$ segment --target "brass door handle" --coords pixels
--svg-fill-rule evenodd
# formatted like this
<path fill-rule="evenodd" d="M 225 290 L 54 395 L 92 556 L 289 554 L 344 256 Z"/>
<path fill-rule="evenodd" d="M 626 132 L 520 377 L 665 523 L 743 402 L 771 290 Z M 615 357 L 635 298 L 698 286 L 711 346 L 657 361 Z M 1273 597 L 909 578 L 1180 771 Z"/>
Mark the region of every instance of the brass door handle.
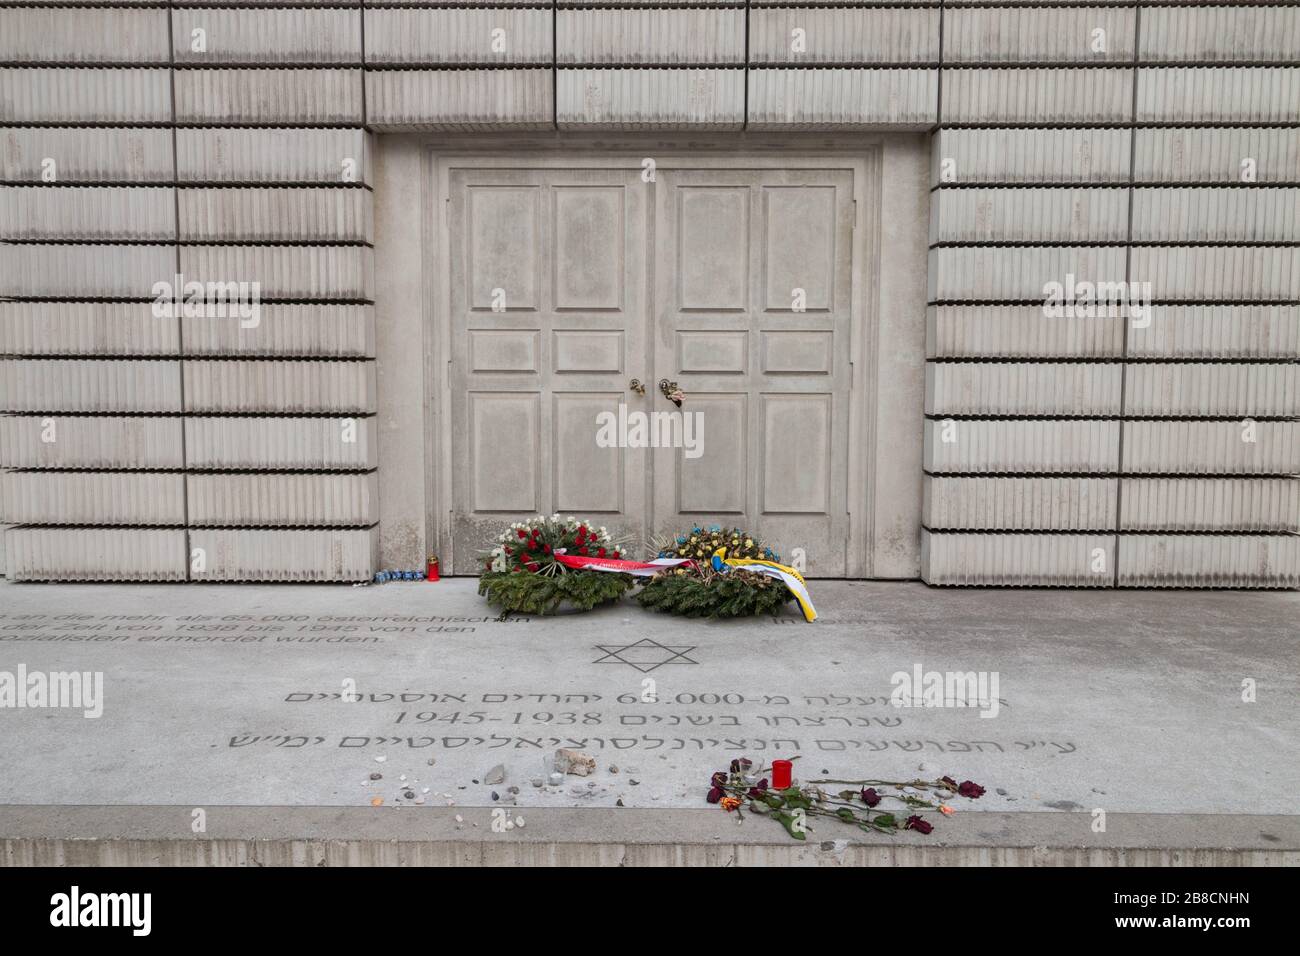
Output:
<path fill-rule="evenodd" d="M 632 378 L 629 383 L 629 389 L 639 395 L 644 395 L 646 390 L 645 385 L 636 378 Z"/>
<path fill-rule="evenodd" d="M 666 379 L 662 379 L 658 384 L 660 390 L 664 397 L 673 402 L 677 407 L 681 407 L 684 399 L 684 395 L 679 388 L 677 382 L 671 382 Z"/>

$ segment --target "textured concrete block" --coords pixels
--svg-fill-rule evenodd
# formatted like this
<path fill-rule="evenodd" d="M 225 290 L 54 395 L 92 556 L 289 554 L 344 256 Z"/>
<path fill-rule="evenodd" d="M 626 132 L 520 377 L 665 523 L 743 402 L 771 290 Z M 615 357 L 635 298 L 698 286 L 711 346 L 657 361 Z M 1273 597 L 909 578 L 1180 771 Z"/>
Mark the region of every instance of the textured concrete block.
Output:
<path fill-rule="evenodd" d="M 85 528 L 71 529 L 14 527 L 5 536 L 7 577 L 17 581 L 182 581 L 186 579 L 186 531 L 179 529 L 111 529 Z"/>
<path fill-rule="evenodd" d="M 1223 246 L 1201 247 L 1135 246 L 1131 254 L 1130 278 L 1134 281 L 1149 282 L 1153 301 L 1300 301 L 1300 248 L 1293 246 Z"/>
<path fill-rule="evenodd" d="M 1137 104 L 1137 121 L 1155 123 L 1300 123 L 1300 68 L 1264 67 L 1151 67 L 1138 69 Z"/>
<path fill-rule="evenodd" d="M 1021 69 L 945 69 L 942 74 L 942 123 L 1051 123 L 1060 125 L 1127 122 L 1131 119 L 1133 70 L 1112 67 L 1107 68 Z"/>
<path fill-rule="evenodd" d="M 1113 478 L 928 477 L 924 483 L 923 525 L 930 530 L 973 530 L 1016 531 L 1020 530 L 1113 531 L 1116 523 L 1118 480 Z"/>
<path fill-rule="evenodd" d="M 939 9 L 919 7 L 873 9 L 869 7 L 782 7 L 751 9 L 749 16 L 748 50 L 750 64 L 831 65 L 937 63 L 939 59 Z"/>
<path fill-rule="evenodd" d="M 170 245 L 75 245 L 36 244 L 7 246 L 0 258 L 0 297 L 97 298 L 153 298 L 154 282 L 170 280 L 175 271 L 175 247 Z"/>
<path fill-rule="evenodd" d="M 1178 421 L 1131 421 L 1124 424 L 1123 441 L 1123 471 L 1128 474 L 1204 475 L 1292 475 L 1300 473 L 1300 422 Z"/>
<path fill-rule="evenodd" d="M 330 241 L 371 242 L 373 238 L 373 192 L 365 187 L 336 187 L 212 188 L 183 188 L 178 193 L 181 240 L 215 240 L 313 242 Z"/>
<path fill-rule="evenodd" d="M 1127 534 L 1119 538 L 1119 585 L 1127 587 L 1218 587 L 1241 588 L 1300 588 L 1300 535 L 1145 535 Z"/>
<path fill-rule="evenodd" d="M 32 415 L 24 416 L 0 415 L 0 468 L 51 468 L 80 469 L 102 468 L 166 469 L 183 467 L 181 418 L 121 417 L 58 414 L 49 416 Z"/>
<path fill-rule="evenodd" d="M 366 72 L 367 122 L 372 129 L 383 131 L 470 131 L 551 128 L 554 115 L 553 73 L 548 69 L 488 70 L 374 70 Z"/>
<path fill-rule="evenodd" d="M 978 63 L 1071 63 L 1095 65 L 1132 62 L 1134 52 L 1136 11 L 1133 7 L 1111 7 L 1047 8 L 1003 7 L 977 8 L 954 6 L 944 10 L 944 61 Z"/>
<path fill-rule="evenodd" d="M 1291 242 L 1300 231 L 1300 188 L 1239 188 L 1138 188 L 1133 191 L 1132 240 L 1139 242 L 1179 241 L 1186 242 Z"/>
<path fill-rule="evenodd" d="M 1176 417 L 1219 416 L 1226 417 L 1252 416 L 1283 417 L 1300 415 L 1300 364 L 1261 363 L 1255 364 L 1202 364 L 1181 362 L 1172 364 L 1132 363 L 1125 368 L 1125 414 L 1131 416 Z"/>
<path fill-rule="evenodd" d="M 314 413 L 372 413 L 375 409 L 375 366 L 371 361 L 286 361 L 193 360 L 185 362 L 185 403 L 187 411 L 202 413 L 274 413 L 291 414 Z"/>
<path fill-rule="evenodd" d="M 181 270 L 187 281 L 258 283 L 261 299 L 342 300 L 369 300 L 373 298 L 373 249 L 363 246 L 304 246 L 300 245 L 246 246 L 181 246 Z"/>
<path fill-rule="evenodd" d="M 702 9 L 556 9 L 556 62 L 562 65 L 628 64 L 633 65 L 697 66 L 719 64 L 745 64 L 746 13 L 739 8 L 711 7 Z"/>
<path fill-rule="evenodd" d="M 191 578 L 197 581 L 369 581 L 375 572 L 378 539 L 377 528 L 357 530 L 271 530 L 197 529 L 190 531 L 190 547 L 201 550 L 205 566 L 204 571 L 192 571 Z"/>
<path fill-rule="evenodd" d="M 1117 247 L 1046 247 L 1007 246 L 1003 247 L 946 247 L 931 249 L 928 273 L 929 301 L 1046 301 L 1050 296 L 1049 282 L 1065 286 L 1072 275 L 1077 282 L 1123 282 L 1126 274 L 1125 249 Z"/>
<path fill-rule="evenodd" d="M 1007 363 L 929 362 L 926 369 L 926 396 L 925 411 L 927 415 L 1034 415 L 1055 416 L 1088 415 L 1106 416 L 1120 414 L 1122 365 L 1118 363 Z"/>
<path fill-rule="evenodd" d="M 472 65 L 489 68 L 502 68 L 526 64 L 550 65 L 553 61 L 553 11 L 547 8 L 444 8 L 432 7 L 378 8 L 368 7 L 365 11 L 365 54 L 367 64 L 400 65 Z"/>
<path fill-rule="evenodd" d="M 67 240 L 169 241 L 176 237 L 175 198 L 171 187 L 11 186 L 0 189 L 0 239 L 31 240 Z"/>
<path fill-rule="evenodd" d="M 1122 315 L 1090 317 L 1048 317 L 1039 305 L 940 305 L 927 308 L 927 357 L 935 358 L 1117 358 L 1123 354 L 1125 319 Z"/>
<path fill-rule="evenodd" d="M 0 412 L 103 412 L 158 413 L 181 411 L 180 367 L 177 361 L 145 360 L 12 359 L 0 361 Z"/>
<path fill-rule="evenodd" d="M 178 179 L 183 182 L 248 183 L 313 183 L 337 185 L 371 184 L 373 137 L 361 129 L 177 129 L 176 136 Z"/>
<path fill-rule="evenodd" d="M 966 183 L 1126 183 L 1128 179 L 1131 131 L 1126 129 L 943 129 L 935 133 L 933 140 L 932 185 L 943 182 Z"/>
<path fill-rule="evenodd" d="M 287 469 L 312 470 L 363 470 L 377 467 L 376 425 L 373 417 L 341 418 L 307 417 L 291 418 L 221 417 L 189 417 L 184 422 L 187 463 L 190 468 L 204 470 L 234 469 L 249 470 Z"/>
<path fill-rule="evenodd" d="M 369 305 L 326 305 L 265 304 L 260 307 L 259 323 L 254 327 L 230 318 L 202 317 L 182 318 L 186 354 L 214 356 L 277 356 L 350 358 L 373 357 L 375 353 L 375 330 L 374 307 Z"/>
<path fill-rule="evenodd" d="M 361 11 L 356 8 L 323 8 L 288 7 L 261 9 L 186 8 L 172 10 L 175 63 L 209 67 L 225 64 L 323 65 L 334 64 L 359 65 L 362 61 L 361 38 Z"/>
<path fill-rule="evenodd" d="M 171 120 L 171 77 L 167 68 L 0 68 L 0 123 L 165 123 Z"/>
<path fill-rule="evenodd" d="M 916 69 L 809 69 L 752 69 L 748 71 L 749 129 L 887 129 L 914 130 L 930 127 L 937 119 L 939 77 L 938 70 Z"/>
<path fill-rule="evenodd" d="M 175 355 L 179 353 L 179 331 L 175 320 L 154 317 L 150 303 L 39 302 L 0 302 L 0 354 L 39 356 L 134 356 Z"/>
<path fill-rule="evenodd" d="M 1120 423 L 1114 420 L 927 420 L 924 427 L 924 470 L 931 474 L 1110 473 L 1118 470 Z"/>
<path fill-rule="evenodd" d="M 560 70 L 557 74 L 557 100 L 558 122 L 561 128 L 651 129 L 682 128 L 717 129 L 739 129 L 744 119 L 744 72 L 740 70 L 700 70 L 591 69 L 587 70 Z"/>
<path fill-rule="evenodd" d="M 182 123 L 266 125 L 275 124 L 337 124 L 362 125 L 362 71 L 358 69 L 208 69 L 194 68 L 175 71 L 176 119 Z"/>
<path fill-rule="evenodd" d="M 378 482 L 376 472 L 350 474 L 216 474 L 190 475 L 186 477 L 190 525 L 195 526 L 345 526 L 372 525 L 378 521 Z"/>
<path fill-rule="evenodd" d="M 165 64 L 169 63 L 167 13 L 162 9 L 117 9 L 109 7 L 75 8 L 21 6 L 0 8 L 0 62 L 62 64 Z"/>
<path fill-rule="evenodd" d="M 1300 359 L 1300 305 L 1161 305 L 1151 307 L 1151 318 L 1146 327 L 1130 327 L 1127 354 L 1137 358 Z"/>
<path fill-rule="evenodd" d="M 1124 188 L 962 188 L 940 188 L 931 197 L 930 243 L 972 242 L 1124 242 L 1128 233 L 1128 190 Z"/>
<path fill-rule="evenodd" d="M 1243 175 L 1253 175 L 1259 183 L 1300 182 L 1300 129 L 1242 128 L 1156 128 L 1135 131 L 1134 177 L 1137 182 L 1210 182 L 1237 183 L 1243 181 Z"/>
<path fill-rule="evenodd" d="M 141 182 L 171 181 L 172 176 L 171 130 L 155 128 L 61 128 L 27 127 L 0 129 L 0 178 L 13 182 Z"/>
<path fill-rule="evenodd" d="M 24 471 L 0 472 L 0 520 L 18 524 L 71 525 L 185 525 L 185 501 L 183 476 L 177 473 L 122 472 L 116 473 Z"/>
<path fill-rule="evenodd" d="M 1280 478 L 1125 478 L 1122 482 L 1121 527 L 1125 530 L 1147 531 L 1266 532 L 1300 532 L 1300 477 Z"/>
<path fill-rule="evenodd" d="M 1112 587 L 1114 578 L 1114 536 L 1090 534 L 1014 534 L 936 533 L 922 529 L 922 580 L 931 585 L 964 586 L 1025 586 Z"/>
<path fill-rule="evenodd" d="M 1294 61 L 1300 46 L 1300 9 L 1290 6 L 1265 6 L 1246 3 L 1229 6 L 1170 6 L 1142 5 L 1141 58 L 1146 61 L 1229 62 L 1250 61 Z"/>

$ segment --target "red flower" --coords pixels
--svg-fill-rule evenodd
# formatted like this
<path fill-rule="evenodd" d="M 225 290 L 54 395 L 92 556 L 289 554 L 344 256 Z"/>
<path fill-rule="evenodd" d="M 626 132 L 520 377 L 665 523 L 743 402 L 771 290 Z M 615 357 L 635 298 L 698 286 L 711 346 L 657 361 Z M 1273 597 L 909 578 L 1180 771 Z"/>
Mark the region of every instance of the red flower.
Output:
<path fill-rule="evenodd" d="M 597 552 L 597 557 L 602 558 L 606 557 L 606 549 L 600 547 Z"/>
<path fill-rule="evenodd" d="M 611 557 L 615 559 L 617 559 L 620 557 L 620 553 L 616 550 L 614 552 L 613 550 Z"/>
<path fill-rule="evenodd" d="M 551 553 L 551 546 L 548 544 L 543 546 L 544 553 L 549 554 Z"/>
<path fill-rule="evenodd" d="M 881 797 L 874 788 L 866 788 L 861 791 L 861 798 L 865 805 L 869 807 L 875 807 L 880 803 Z"/>
<path fill-rule="evenodd" d="M 922 834 L 928 834 L 932 832 L 933 826 L 921 817 L 916 815 L 909 816 L 904 825 L 904 829 L 912 829 L 917 831 Z"/>
<path fill-rule="evenodd" d="M 709 790 L 706 799 L 711 804 L 716 804 L 720 801 L 724 794 L 724 791 L 718 787 L 714 787 Z"/>
<path fill-rule="evenodd" d="M 961 783 L 958 789 L 958 793 L 962 796 L 972 799 L 976 799 L 985 794 L 985 788 L 968 780 Z"/>
<path fill-rule="evenodd" d="M 517 531 L 518 537 L 522 540 L 528 536 L 524 530 L 521 529 Z"/>

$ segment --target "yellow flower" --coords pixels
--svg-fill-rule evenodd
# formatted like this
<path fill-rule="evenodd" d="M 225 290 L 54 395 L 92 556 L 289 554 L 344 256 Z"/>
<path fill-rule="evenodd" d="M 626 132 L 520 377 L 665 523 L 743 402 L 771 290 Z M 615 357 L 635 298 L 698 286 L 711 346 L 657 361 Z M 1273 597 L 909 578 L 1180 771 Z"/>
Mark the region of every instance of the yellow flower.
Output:
<path fill-rule="evenodd" d="M 724 810 L 729 812 L 738 808 L 741 804 L 740 799 L 732 796 L 725 796 L 720 801 L 720 805 Z"/>

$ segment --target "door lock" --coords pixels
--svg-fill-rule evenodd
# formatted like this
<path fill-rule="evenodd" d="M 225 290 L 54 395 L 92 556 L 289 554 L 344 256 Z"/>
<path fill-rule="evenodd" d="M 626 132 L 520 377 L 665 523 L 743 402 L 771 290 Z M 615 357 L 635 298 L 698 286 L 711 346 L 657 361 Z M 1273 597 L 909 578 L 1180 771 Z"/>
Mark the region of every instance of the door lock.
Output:
<path fill-rule="evenodd" d="M 662 379 L 658 384 L 661 393 L 678 407 L 682 406 L 685 396 L 678 386 L 678 382 L 671 382 L 666 379 Z"/>
<path fill-rule="evenodd" d="M 644 395 L 646 390 L 645 385 L 636 378 L 632 378 L 629 383 L 629 389 L 639 395 Z"/>

